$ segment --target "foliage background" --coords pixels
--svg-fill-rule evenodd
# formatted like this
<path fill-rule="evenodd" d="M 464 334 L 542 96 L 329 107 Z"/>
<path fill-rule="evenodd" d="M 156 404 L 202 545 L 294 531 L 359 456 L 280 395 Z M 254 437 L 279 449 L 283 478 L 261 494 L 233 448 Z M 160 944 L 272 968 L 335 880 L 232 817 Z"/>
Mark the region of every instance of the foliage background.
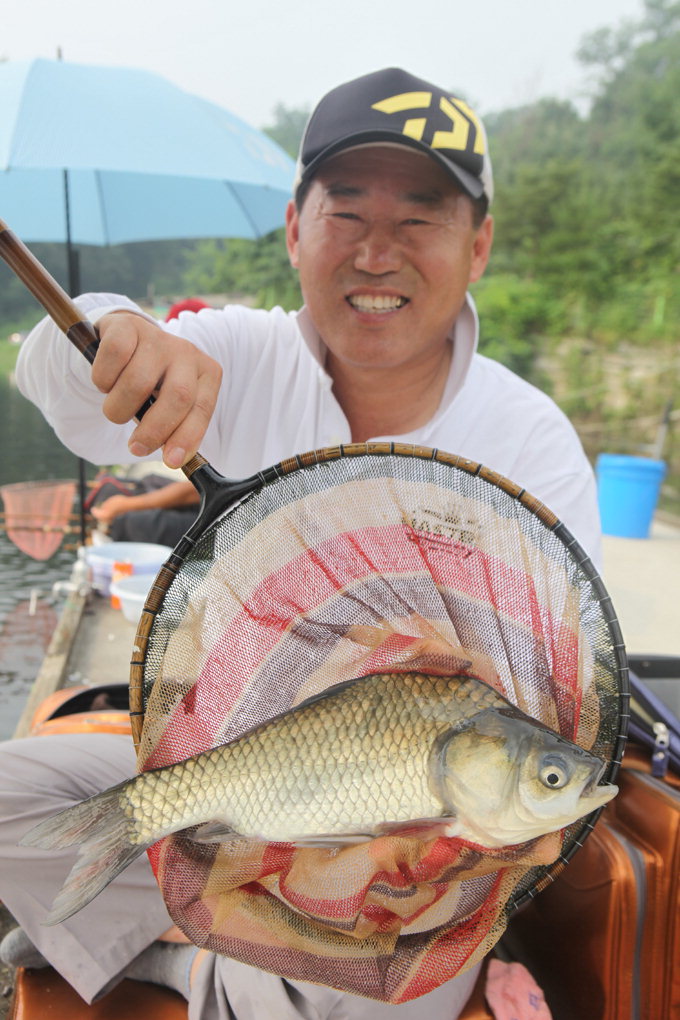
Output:
<path fill-rule="evenodd" d="M 658 454 L 664 420 L 668 427 L 662 453 L 671 468 L 662 501 L 680 514 L 680 445 L 677 436 L 680 407 L 675 405 L 680 357 L 677 328 L 680 318 L 680 1 L 646 0 L 643 18 L 602 29 L 582 39 L 578 56 L 590 82 L 585 104 L 543 99 L 528 106 L 500 111 L 484 117 L 494 162 L 496 239 L 490 268 L 473 290 L 482 323 L 480 349 L 549 391 L 574 421 L 592 458 L 600 451 Z M 264 307 L 297 307 L 301 301 L 296 276 L 287 261 L 281 230 L 255 242 L 232 240 L 148 243 L 81 250 L 82 289 L 127 293 L 153 305 L 191 294 L 223 295 Z M 0 267 L 0 319 L 8 333 L 28 328 L 39 316 L 34 301 L 4 265 Z M 295 156 L 308 111 L 277 106 L 267 132 Z M 62 283 L 67 273 L 61 246 L 35 244 L 35 253 Z"/>

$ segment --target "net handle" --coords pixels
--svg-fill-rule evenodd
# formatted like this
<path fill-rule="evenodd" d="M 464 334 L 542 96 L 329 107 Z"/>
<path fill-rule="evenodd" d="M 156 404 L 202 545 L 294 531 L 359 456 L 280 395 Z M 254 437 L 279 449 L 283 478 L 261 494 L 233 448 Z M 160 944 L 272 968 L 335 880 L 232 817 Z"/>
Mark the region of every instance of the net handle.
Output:
<path fill-rule="evenodd" d="M 0 218 L 0 256 L 34 296 L 59 328 L 89 363 L 93 365 L 100 341 L 99 334 L 95 326 L 82 316 L 75 303 L 27 247 L 10 229 L 4 221 Z M 182 468 L 186 478 L 195 482 L 193 476 L 197 469 L 207 463 L 200 453 L 196 453 Z M 151 395 L 138 410 L 135 417 L 140 420 L 156 400 Z"/>

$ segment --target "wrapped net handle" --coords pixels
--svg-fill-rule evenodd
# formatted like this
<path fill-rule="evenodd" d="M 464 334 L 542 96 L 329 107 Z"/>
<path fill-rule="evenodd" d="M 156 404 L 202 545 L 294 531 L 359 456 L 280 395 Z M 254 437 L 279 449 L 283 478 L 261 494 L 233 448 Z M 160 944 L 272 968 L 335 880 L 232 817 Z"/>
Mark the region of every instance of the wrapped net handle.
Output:
<path fill-rule="evenodd" d="M 0 218 L 0 256 L 34 296 L 59 328 L 91 365 L 94 361 L 100 342 L 97 328 L 83 316 L 75 303 L 20 239 L 12 232 L 4 221 Z M 197 469 L 207 464 L 201 454 L 197 453 L 181 469 L 189 481 Z M 140 420 L 156 400 L 152 394 L 138 410 L 135 417 Z"/>

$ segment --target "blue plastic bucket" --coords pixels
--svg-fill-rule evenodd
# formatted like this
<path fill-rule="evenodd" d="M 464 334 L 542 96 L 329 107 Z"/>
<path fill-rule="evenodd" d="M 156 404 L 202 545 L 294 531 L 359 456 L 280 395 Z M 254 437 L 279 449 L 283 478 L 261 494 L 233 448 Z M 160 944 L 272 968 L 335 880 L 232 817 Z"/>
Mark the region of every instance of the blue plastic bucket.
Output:
<path fill-rule="evenodd" d="M 664 461 L 641 457 L 610 454 L 599 454 L 596 464 L 599 506 L 603 532 L 609 535 L 634 538 L 647 538 L 657 504 L 661 484 L 666 472 L 666 465 Z"/>

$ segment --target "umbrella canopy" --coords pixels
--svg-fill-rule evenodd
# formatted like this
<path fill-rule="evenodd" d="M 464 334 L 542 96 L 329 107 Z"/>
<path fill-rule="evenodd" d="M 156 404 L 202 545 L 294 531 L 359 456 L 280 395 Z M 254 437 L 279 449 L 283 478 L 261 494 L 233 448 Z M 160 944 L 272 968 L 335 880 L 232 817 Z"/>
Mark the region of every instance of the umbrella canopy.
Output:
<path fill-rule="evenodd" d="M 29 62 L 0 62 L 0 214 L 24 241 L 65 243 L 69 292 L 74 297 L 80 290 L 78 258 L 74 245 L 105 245 L 139 241 L 210 237 L 258 238 L 283 224 L 294 177 L 295 163 L 276 143 L 225 109 L 182 90 L 161 77 L 143 70 L 74 64 L 37 58 Z M 85 476 L 83 460 L 79 460 L 81 542 L 85 542 L 84 514 Z"/>
<path fill-rule="evenodd" d="M 71 64 L 55 60 L 38 59 L 28 62 L 0 62 L 0 209 L 14 231 L 25 240 L 97 245 L 176 238 L 261 236 L 282 225 L 294 175 L 294 162 L 276 143 L 225 109 L 182 90 L 161 77 L 143 70 Z"/>

